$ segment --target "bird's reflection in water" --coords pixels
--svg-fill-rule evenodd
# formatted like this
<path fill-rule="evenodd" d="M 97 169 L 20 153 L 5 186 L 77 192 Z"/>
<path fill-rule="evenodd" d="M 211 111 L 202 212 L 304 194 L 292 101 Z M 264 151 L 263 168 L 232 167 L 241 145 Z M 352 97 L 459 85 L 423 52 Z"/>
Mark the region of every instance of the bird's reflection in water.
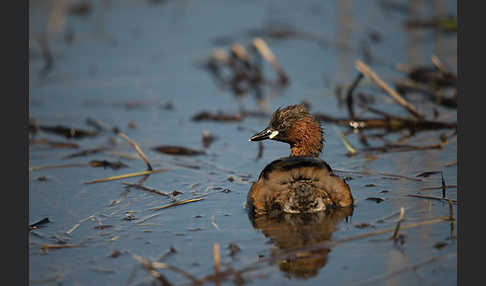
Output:
<path fill-rule="evenodd" d="M 294 278 L 307 279 L 313 277 L 327 264 L 329 248 L 324 243 L 330 240 L 333 232 L 337 230 L 338 224 L 344 220 L 347 222 L 349 217 L 353 214 L 353 207 L 346 207 L 344 208 L 335 208 L 324 212 L 297 214 L 291 214 L 283 213 L 279 215 L 248 215 L 254 228 L 262 231 L 265 236 L 271 239 L 272 242 L 277 248 L 272 251 L 272 256 L 282 272 L 288 277 Z"/>

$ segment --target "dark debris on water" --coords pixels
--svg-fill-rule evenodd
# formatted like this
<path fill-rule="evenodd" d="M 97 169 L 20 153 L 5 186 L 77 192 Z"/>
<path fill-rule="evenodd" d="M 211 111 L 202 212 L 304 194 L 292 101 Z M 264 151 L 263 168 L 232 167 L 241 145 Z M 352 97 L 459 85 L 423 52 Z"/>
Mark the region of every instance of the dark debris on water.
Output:
<path fill-rule="evenodd" d="M 426 118 L 425 113 L 419 110 L 399 94 L 406 92 L 398 86 L 398 92 L 387 84 L 362 61 L 356 60 L 356 69 L 360 71 L 344 93 L 341 87 L 336 90 L 341 106 L 346 106 L 348 113 L 348 117 L 337 117 L 319 112 L 313 114 L 317 120 L 349 128 L 348 133 L 358 134 L 359 142 L 365 147 L 357 151 L 345 136 L 341 136 L 344 144 L 348 151 L 351 147 L 357 155 L 360 151 L 369 154 L 369 152 L 378 152 L 382 153 L 416 151 L 436 149 L 441 150 L 447 145 L 455 141 L 457 136 L 453 134 L 453 137 L 441 136 L 436 144 L 421 145 L 403 144 L 404 141 L 414 136 L 420 131 L 436 131 L 442 129 L 452 129 L 457 131 L 457 121 L 450 121 L 438 120 L 439 116 L 436 106 L 431 107 L 435 114 L 433 119 Z M 430 67 L 419 66 L 406 68 L 408 82 L 425 86 L 428 94 L 432 94 L 434 104 L 452 107 L 456 106 L 454 102 L 457 97 L 456 75 L 448 71 L 436 56 L 432 56 L 432 61 L 434 65 Z M 359 96 L 355 95 L 361 81 L 365 77 L 369 79 L 391 97 L 394 103 L 407 110 L 412 116 L 400 116 L 388 113 L 373 106 L 374 100 L 362 100 L 355 102 L 354 98 Z M 397 132 L 403 132 L 408 131 L 408 135 L 402 135 L 395 143 L 384 136 Z M 442 95 L 444 88 L 453 89 L 454 98 L 448 97 Z M 371 145 L 370 138 L 379 139 L 385 143 L 380 146 Z M 367 132 L 374 129 L 385 130 L 379 137 Z M 374 95 L 368 95 L 370 99 Z M 342 94 L 346 93 L 343 99 Z M 364 113 L 371 113 L 371 116 Z M 361 109 L 359 113 L 357 107 Z"/>
<path fill-rule="evenodd" d="M 79 148 L 79 145 L 75 143 L 54 141 L 44 138 L 33 138 L 29 140 L 29 146 L 38 145 L 43 145 L 53 149 L 75 149 Z"/>
<path fill-rule="evenodd" d="M 370 197 L 365 200 L 368 200 L 373 201 L 377 203 L 380 203 L 384 201 L 384 199 L 377 197 Z"/>
<path fill-rule="evenodd" d="M 63 136 L 66 138 L 71 139 L 79 139 L 87 137 L 94 137 L 99 135 L 98 131 L 92 131 L 73 128 L 60 125 L 52 126 L 37 125 L 33 125 L 31 121 L 31 123 L 29 126 L 29 130 L 33 131 L 34 132 L 41 131 L 58 135 Z"/>
<path fill-rule="evenodd" d="M 201 155 L 206 154 L 206 152 L 202 150 L 198 150 L 180 146 L 162 145 L 161 146 L 153 147 L 152 150 L 154 150 L 160 153 L 179 156 L 190 156 Z"/>
<path fill-rule="evenodd" d="M 416 175 L 416 177 L 428 177 L 435 174 L 441 174 L 441 171 L 427 171 Z"/>
<path fill-rule="evenodd" d="M 112 170 L 117 170 L 121 168 L 127 167 L 129 166 L 125 164 L 120 161 L 115 162 L 111 162 L 106 160 L 93 160 L 89 162 L 90 166 L 95 167 L 103 167 L 104 169 L 109 168 L 114 169 Z"/>
<path fill-rule="evenodd" d="M 198 121 L 211 121 L 228 122 L 241 121 L 244 117 L 243 115 L 239 114 L 227 114 L 220 111 L 216 113 L 212 113 L 207 111 L 202 111 L 192 117 L 192 120 L 197 122 Z"/>
<path fill-rule="evenodd" d="M 46 217 L 39 221 L 29 225 L 29 230 L 36 229 L 45 224 L 49 223 L 50 221 L 48 217 Z"/>
<path fill-rule="evenodd" d="M 255 37 L 247 47 L 239 43 L 235 42 L 231 44 L 226 48 L 214 48 L 211 55 L 205 62 L 203 66 L 213 77 L 216 82 L 220 87 L 231 91 L 236 98 L 240 98 L 248 93 L 252 93 L 259 104 L 264 105 L 266 95 L 264 91 L 265 86 L 269 86 L 272 91 L 277 91 L 285 87 L 289 84 L 289 79 L 286 73 L 280 65 L 276 57 L 266 42 L 261 38 Z M 264 70 L 263 63 L 265 60 L 277 74 L 277 80 L 272 80 L 264 74 Z M 242 120 L 234 117 L 232 120 Z"/>
<path fill-rule="evenodd" d="M 63 159 L 69 159 L 79 157 L 85 157 L 89 155 L 95 154 L 108 150 L 108 148 L 104 147 L 97 147 L 99 148 L 94 148 L 83 150 L 79 152 L 74 153 L 64 156 Z"/>

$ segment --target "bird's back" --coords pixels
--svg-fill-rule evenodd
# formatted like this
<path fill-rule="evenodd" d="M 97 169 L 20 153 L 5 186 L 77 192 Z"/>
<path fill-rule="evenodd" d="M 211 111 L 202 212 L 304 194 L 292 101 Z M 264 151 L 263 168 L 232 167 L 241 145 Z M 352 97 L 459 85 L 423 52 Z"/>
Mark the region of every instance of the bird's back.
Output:
<path fill-rule="evenodd" d="M 281 211 L 291 213 L 304 213 L 320 211 L 336 206 L 343 207 L 353 205 L 353 199 L 348 185 L 336 175 L 332 171 L 329 165 L 324 161 L 320 159 L 311 157 L 286 157 L 273 161 L 264 168 L 256 182 L 252 184 L 251 188 L 248 194 L 247 205 L 253 213 L 270 213 L 274 211 Z"/>

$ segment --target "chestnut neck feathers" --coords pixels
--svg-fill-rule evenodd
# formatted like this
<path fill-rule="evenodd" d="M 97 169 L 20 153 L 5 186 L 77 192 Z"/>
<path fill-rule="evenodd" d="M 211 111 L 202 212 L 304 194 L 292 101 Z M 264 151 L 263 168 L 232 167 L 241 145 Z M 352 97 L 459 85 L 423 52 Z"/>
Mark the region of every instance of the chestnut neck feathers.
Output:
<path fill-rule="evenodd" d="M 270 139 L 287 143 L 290 145 L 290 156 L 297 157 L 318 157 L 322 150 L 323 146 L 323 132 L 318 121 L 310 114 L 305 106 L 301 105 L 293 105 L 283 108 L 279 108 L 273 113 L 272 118 L 268 127 L 250 138 L 250 141 L 257 141 L 266 139 Z"/>
<path fill-rule="evenodd" d="M 321 152 L 323 147 L 323 143 L 322 130 L 317 122 L 308 120 L 301 120 L 293 124 L 291 128 L 289 136 L 292 138 L 289 143 L 291 148 L 290 155 L 297 157 L 318 157 Z"/>

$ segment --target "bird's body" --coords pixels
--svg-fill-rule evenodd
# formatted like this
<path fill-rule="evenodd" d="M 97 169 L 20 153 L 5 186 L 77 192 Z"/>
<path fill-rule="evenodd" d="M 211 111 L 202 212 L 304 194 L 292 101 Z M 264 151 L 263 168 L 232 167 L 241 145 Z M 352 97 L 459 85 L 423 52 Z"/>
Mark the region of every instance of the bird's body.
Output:
<path fill-rule="evenodd" d="M 247 197 L 247 205 L 254 214 L 268 214 L 277 212 L 294 213 L 309 213 L 321 211 L 334 207 L 345 207 L 353 205 L 353 198 L 349 187 L 346 182 L 333 173 L 331 167 L 324 161 L 318 158 L 323 146 L 322 130 L 318 122 L 308 113 L 306 108 L 300 105 L 296 105 L 276 110 L 268 127 L 250 138 L 250 141 L 256 141 L 270 139 L 288 143 L 291 149 L 290 157 L 281 158 L 272 162 L 263 169 L 257 181 L 253 183 Z"/>

